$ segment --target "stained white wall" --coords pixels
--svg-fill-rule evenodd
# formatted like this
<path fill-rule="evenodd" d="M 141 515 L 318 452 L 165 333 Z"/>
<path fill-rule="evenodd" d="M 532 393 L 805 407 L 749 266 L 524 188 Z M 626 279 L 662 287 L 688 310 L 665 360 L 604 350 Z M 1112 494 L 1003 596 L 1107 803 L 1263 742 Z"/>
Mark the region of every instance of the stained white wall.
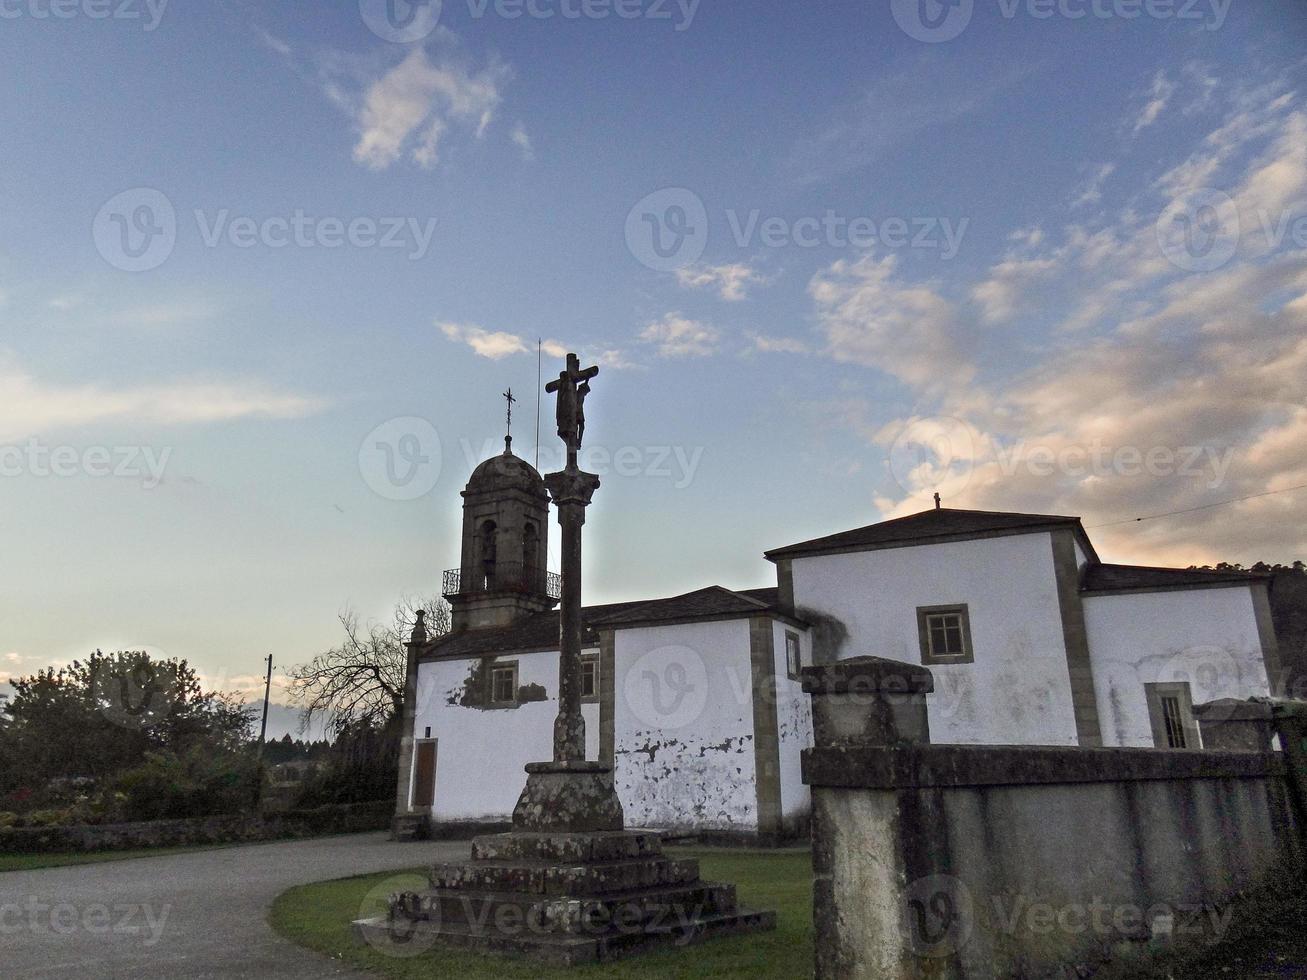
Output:
<path fill-rule="evenodd" d="M 968 603 L 975 664 L 931 666 L 937 691 L 927 699 L 932 741 L 951 743 L 1076 745 L 1077 741 L 1050 534 L 1042 533 L 796 559 L 792 562 L 795 598 L 801 618 L 808 608 L 840 620 L 849 633 L 838 653 L 839 658 L 870 655 L 919 664 L 921 660 L 916 609 L 922 606 Z"/>
<path fill-rule="evenodd" d="M 1145 692 L 1145 683 L 1189 681 L 1194 704 L 1227 697 L 1242 698 L 1270 694 L 1250 588 L 1240 585 L 1234 588 L 1125 594 L 1084 598 L 1084 609 L 1104 744 L 1110 746 L 1153 746 L 1153 739 Z"/>
<path fill-rule="evenodd" d="M 419 665 L 414 737 L 422 739 L 428 726 L 432 737 L 438 739 L 433 819 L 437 821 L 508 821 L 524 786 L 526 764 L 552 759 L 553 724 L 558 710 L 558 652 L 554 651 L 506 656 L 497 660 L 518 662 L 518 685 L 540 684 L 546 691 L 549 699 L 508 709 L 478 709 L 455 704 L 477 659 L 426 662 Z M 582 708 L 586 724 L 587 758 L 597 758 L 599 742 L 599 705 L 586 703 Z"/>
<path fill-rule="evenodd" d="M 810 789 L 802 782 L 801 751 L 813 745 L 811 706 L 810 697 L 802 692 L 800 681 L 789 679 L 786 655 L 786 634 L 791 632 L 799 634 L 802 665 L 812 665 L 811 638 L 807 631 L 797 629 L 777 620 L 773 627 L 774 638 L 780 782 L 782 815 L 787 823 L 808 818 L 811 810 Z"/>
<path fill-rule="evenodd" d="M 615 782 L 629 827 L 686 828 L 744 831 L 757 831 L 754 733 L 748 620 L 741 620 L 620 630 L 615 635 Z"/>

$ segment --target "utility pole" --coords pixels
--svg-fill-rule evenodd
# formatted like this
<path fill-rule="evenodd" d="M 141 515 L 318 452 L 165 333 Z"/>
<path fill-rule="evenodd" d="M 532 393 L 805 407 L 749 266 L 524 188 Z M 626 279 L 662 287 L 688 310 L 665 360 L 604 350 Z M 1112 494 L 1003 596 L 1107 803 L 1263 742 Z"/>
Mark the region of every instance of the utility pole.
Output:
<path fill-rule="evenodd" d="M 261 730 L 259 743 L 261 756 L 266 736 L 267 720 L 268 716 L 270 692 L 270 684 L 273 665 L 273 658 L 270 653 L 265 659 L 267 664 L 265 684 L 265 696 L 263 706 L 263 712 Z"/>

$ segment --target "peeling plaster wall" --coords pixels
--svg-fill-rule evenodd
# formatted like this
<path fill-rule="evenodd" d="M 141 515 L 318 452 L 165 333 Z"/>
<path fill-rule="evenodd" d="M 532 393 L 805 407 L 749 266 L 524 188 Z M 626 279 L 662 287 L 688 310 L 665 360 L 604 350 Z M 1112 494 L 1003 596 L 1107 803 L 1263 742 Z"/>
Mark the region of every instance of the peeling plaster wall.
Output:
<path fill-rule="evenodd" d="M 1083 602 L 1104 746 L 1152 747 L 1153 738 L 1145 692 L 1146 683 L 1188 681 L 1194 705 L 1221 698 L 1246 698 L 1270 693 L 1250 588 L 1241 585 L 1235 588 L 1124 594 L 1108 596 L 1086 596 Z"/>
<path fill-rule="evenodd" d="M 811 807 L 810 789 L 802 782 L 801 751 L 813 745 L 811 700 L 802 690 L 800 682 L 789 678 L 786 656 L 786 633 L 795 633 L 799 635 L 802 666 L 812 666 L 812 641 L 809 633 L 777 621 L 774 625 L 775 666 L 781 800 L 782 817 L 787 824 L 808 819 Z"/>
<path fill-rule="evenodd" d="M 616 786 L 629 827 L 677 828 L 753 832 L 758 828 L 749 628 L 748 619 L 732 621 L 626 629 L 615 633 L 615 738 Z"/>
<path fill-rule="evenodd" d="M 975 659 L 974 664 L 932 665 L 937 691 L 927 699 L 932 741 L 958 743 L 1076 745 L 1077 741 L 1068 665 L 1049 533 L 1041 533 L 795 559 L 793 565 L 795 600 L 801 616 L 808 608 L 843 621 L 849 635 L 835 654 L 837 659 L 870 655 L 919 664 L 921 659 L 916 608 L 961 603 L 968 604 Z"/>
<path fill-rule="evenodd" d="M 553 651 L 497 657 L 419 663 L 414 738 L 421 740 L 430 726 L 432 738 L 438 739 L 433 819 L 437 822 L 464 821 L 508 821 L 525 784 L 525 764 L 552 758 L 553 723 L 558 710 L 558 652 Z M 490 709 L 463 705 L 467 681 L 479 663 L 517 662 L 519 686 L 538 696 L 537 686 L 544 690 L 547 699 L 525 703 L 516 708 Z M 599 705 L 583 704 L 588 758 L 597 758 L 599 741 Z"/>

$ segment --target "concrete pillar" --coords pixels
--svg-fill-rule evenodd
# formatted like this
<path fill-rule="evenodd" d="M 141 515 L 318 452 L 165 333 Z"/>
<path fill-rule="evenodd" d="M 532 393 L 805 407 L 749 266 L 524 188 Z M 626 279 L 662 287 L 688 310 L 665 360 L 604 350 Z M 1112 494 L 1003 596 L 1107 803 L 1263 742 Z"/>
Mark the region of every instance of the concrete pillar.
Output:
<path fill-rule="evenodd" d="M 812 697 L 815 746 L 860 745 L 889 745 L 930 742 L 926 695 L 933 692 L 933 676 L 928 669 L 916 665 L 874 657 L 859 657 L 827 665 L 807 667 L 802 670 L 802 689 Z"/>
<path fill-rule="evenodd" d="M 1307 701 L 1274 701 L 1271 706 L 1273 723 L 1281 741 L 1286 762 L 1291 793 L 1301 834 L 1307 838 Z"/>

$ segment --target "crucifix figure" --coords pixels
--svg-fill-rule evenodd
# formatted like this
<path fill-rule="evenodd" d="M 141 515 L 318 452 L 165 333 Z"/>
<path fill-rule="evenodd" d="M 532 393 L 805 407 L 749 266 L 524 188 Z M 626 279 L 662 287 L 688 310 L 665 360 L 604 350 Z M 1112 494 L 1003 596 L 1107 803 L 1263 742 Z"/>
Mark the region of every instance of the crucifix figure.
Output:
<path fill-rule="evenodd" d="M 506 451 L 511 452 L 512 439 L 511 430 L 513 406 L 518 400 L 513 396 L 511 386 L 502 396 L 506 399 L 507 405 L 507 423 L 506 446 Z"/>
<path fill-rule="evenodd" d="M 584 401 L 590 390 L 589 382 L 599 374 L 598 365 L 582 370 L 579 359 L 575 354 L 568 354 L 566 370 L 562 372 L 557 380 L 549 383 L 545 388 L 548 393 L 557 395 L 556 406 L 556 415 L 558 434 L 567 447 L 567 470 L 577 469 L 577 455 L 582 443 L 585 428 Z"/>

